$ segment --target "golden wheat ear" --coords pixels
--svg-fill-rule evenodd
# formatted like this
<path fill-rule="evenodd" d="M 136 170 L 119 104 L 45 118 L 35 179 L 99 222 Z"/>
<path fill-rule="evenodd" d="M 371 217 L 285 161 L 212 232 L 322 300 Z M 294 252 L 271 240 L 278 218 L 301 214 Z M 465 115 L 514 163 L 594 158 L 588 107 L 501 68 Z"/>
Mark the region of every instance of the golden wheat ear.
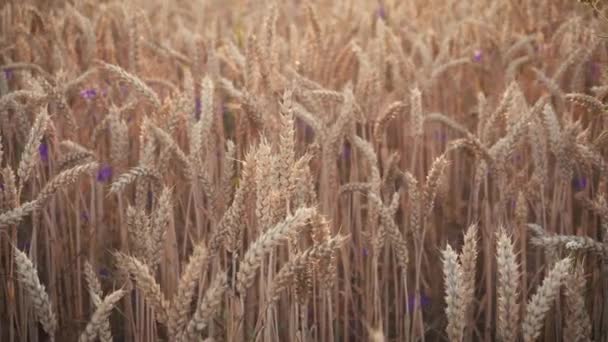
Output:
<path fill-rule="evenodd" d="M 524 319 L 522 323 L 522 329 L 524 341 L 529 342 L 535 341 L 540 335 L 543 327 L 545 318 L 555 300 L 559 294 L 561 286 L 567 278 L 572 266 L 572 259 L 566 258 L 557 262 L 551 271 L 549 272 L 536 292 L 529 301 L 527 305 Z"/>
<path fill-rule="evenodd" d="M 249 247 L 239 265 L 236 288 L 240 294 L 245 295 L 245 290 L 253 284 L 257 270 L 261 265 L 264 255 L 285 241 L 290 236 L 296 236 L 317 213 L 315 209 L 311 208 L 299 208 L 295 213 L 273 227 L 267 230 L 253 243 Z"/>
<path fill-rule="evenodd" d="M 166 324 L 168 321 L 168 315 L 167 313 L 169 305 L 159 285 L 156 281 L 149 267 L 138 259 L 119 252 L 115 252 L 114 255 L 118 269 L 126 273 L 134 279 L 137 287 L 143 294 L 146 300 L 154 309 L 156 319 L 161 323 Z"/>
<path fill-rule="evenodd" d="M 16 248 L 13 248 L 14 255 L 17 268 L 17 274 L 19 283 L 24 287 L 25 292 L 34 308 L 34 314 L 42 326 L 45 332 L 53 339 L 54 339 L 58 324 L 57 317 L 45 288 L 40 282 L 37 271 L 32 262 L 25 253 Z"/>
<path fill-rule="evenodd" d="M 565 282 L 565 295 L 566 313 L 564 333 L 564 339 L 571 341 L 591 341 L 592 331 L 592 326 L 585 303 L 586 287 L 587 285 L 584 272 L 584 261 L 577 262 L 573 272 L 569 274 Z"/>
<path fill-rule="evenodd" d="M 120 299 L 126 294 L 125 290 L 120 289 L 105 297 L 98 306 L 82 334 L 80 335 L 79 342 L 94 342 L 98 336 L 101 341 L 111 341 L 112 339 L 110 332 L 108 330 L 108 320 L 109 316 Z"/>
<path fill-rule="evenodd" d="M 516 342 L 519 335 L 520 307 L 519 300 L 519 289 L 520 273 L 512 240 L 507 234 L 502 226 L 497 233 L 497 243 L 496 252 L 498 276 L 497 283 L 497 335 L 501 341 L 508 342 Z"/>
<path fill-rule="evenodd" d="M 444 281 L 445 287 L 445 296 L 446 306 L 445 313 L 447 317 L 448 323 L 446 328 L 446 332 L 450 341 L 462 341 L 465 324 L 464 315 L 465 317 L 465 309 L 463 291 L 463 278 L 462 267 L 458 259 L 458 255 L 449 244 L 442 252 Z"/>

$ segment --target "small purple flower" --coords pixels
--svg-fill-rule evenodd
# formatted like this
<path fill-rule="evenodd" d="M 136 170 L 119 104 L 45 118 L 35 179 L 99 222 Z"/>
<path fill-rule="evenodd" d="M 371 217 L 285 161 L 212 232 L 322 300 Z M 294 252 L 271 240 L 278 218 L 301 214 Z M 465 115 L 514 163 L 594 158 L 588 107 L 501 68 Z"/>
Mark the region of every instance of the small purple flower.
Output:
<path fill-rule="evenodd" d="M 369 251 L 368 249 L 364 247 L 362 251 L 364 257 L 370 256 L 369 255 Z"/>
<path fill-rule="evenodd" d="M 345 144 L 342 151 L 342 155 L 343 157 L 346 161 L 350 160 L 351 154 L 351 149 L 349 145 L 347 144 Z"/>
<path fill-rule="evenodd" d="M 195 118 L 198 119 L 199 119 L 201 114 L 202 108 L 202 102 L 200 98 L 196 98 L 195 101 Z"/>
<path fill-rule="evenodd" d="M 437 141 L 444 143 L 447 141 L 447 135 L 446 133 L 439 130 L 435 130 L 437 131 L 434 131 L 434 139 Z"/>
<path fill-rule="evenodd" d="M 420 297 L 420 307 L 424 309 L 424 308 L 428 307 L 431 303 L 431 299 L 427 296 L 425 294 L 421 294 Z M 416 302 L 416 296 L 411 294 L 408 298 L 408 312 L 412 312 L 417 305 Z"/>
<path fill-rule="evenodd" d="M 13 75 L 13 71 L 10 69 L 5 69 L 3 70 L 5 79 L 8 80 L 12 79 Z"/>
<path fill-rule="evenodd" d="M 89 220 L 89 216 L 87 212 L 85 211 L 84 210 L 81 214 L 81 219 L 86 222 L 90 221 Z"/>
<path fill-rule="evenodd" d="M 589 71 L 591 75 L 590 76 L 593 81 L 596 81 L 600 79 L 601 73 L 600 66 L 595 62 L 591 62 L 589 66 Z"/>
<path fill-rule="evenodd" d="M 483 56 L 483 52 L 479 49 L 478 49 L 474 51 L 473 57 L 473 61 L 474 61 L 478 63 L 482 61 Z"/>
<path fill-rule="evenodd" d="M 23 242 L 18 244 L 18 249 L 25 253 L 29 252 L 30 248 L 31 247 L 30 242 Z"/>
<path fill-rule="evenodd" d="M 574 179 L 574 189 L 575 187 L 576 191 L 580 191 L 584 190 L 587 186 L 587 181 L 586 177 L 580 177 Z"/>
<path fill-rule="evenodd" d="M 227 109 L 225 109 L 222 113 L 223 119 L 227 124 L 228 126 L 234 120 L 232 116 L 232 113 Z"/>
<path fill-rule="evenodd" d="M 41 160 L 44 163 L 48 162 L 49 155 L 49 151 L 48 146 L 45 142 L 42 142 L 39 146 L 39 152 Z"/>
<path fill-rule="evenodd" d="M 379 4 L 379 5 L 376 11 L 376 14 L 380 19 L 385 20 L 386 20 L 386 16 L 387 17 L 385 8 L 383 4 Z"/>
<path fill-rule="evenodd" d="M 148 191 L 147 194 L 147 208 L 150 209 L 152 208 L 153 202 L 153 195 L 152 191 Z"/>
<path fill-rule="evenodd" d="M 305 135 L 307 139 L 308 141 L 308 139 L 312 140 L 314 136 L 314 131 L 312 127 L 308 125 L 306 125 L 305 131 Z"/>
<path fill-rule="evenodd" d="M 512 159 L 513 163 L 518 164 L 520 164 L 522 161 L 522 156 L 519 154 L 517 154 L 512 157 Z"/>
<path fill-rule="evenodd" d="M 110 273 L 107 269 L 102 267 L 102 268 L 99 269 L 99 274 L 100 278 L 105 279 L 109 278 L 110 277 Z"/>
<path fill-rule="evenodd" d="M 2 183 L 0 183 L 0 191 L 4 191 L 4 184 Z"/>
<path fill-rule="evenodd" d="M 97 92 L 95 89 L 91 88 L 92 89 L 85 89 L 80 92 L 80 96 L 86 100 L 90 100 L 96 97 L 97 96 Z"/>
<path fill-rule="evenodd" d="M 106 164 L 102 166 L 99 170 L 97 174 L 97 181 L 102 182 L 108 182 L 112 176 L 112 170 L 111 166 Z"/>
<path fill-rule="evenodd" d="M 304 129 L 305 135 L 305 141 L 309 142 L 313 140 L 314 135 L 314 131 L 311 126 L 310 126 L 305 122 L 302 120 L 298 118 L 296 118 L 295 122 L 296 128 L 300 129 Z"/>

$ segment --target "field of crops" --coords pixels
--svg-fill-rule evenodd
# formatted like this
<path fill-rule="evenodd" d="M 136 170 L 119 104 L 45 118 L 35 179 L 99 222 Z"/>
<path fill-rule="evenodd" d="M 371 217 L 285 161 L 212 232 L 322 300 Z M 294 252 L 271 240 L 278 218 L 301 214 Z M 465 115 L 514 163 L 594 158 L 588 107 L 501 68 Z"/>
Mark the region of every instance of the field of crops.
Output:
<path fill-rule="evenodd" d="M 256 0 L 133 0 L 129 1 L 57 0 L 0 0 L 0 340 L 9 342 L 44 341 L 262 341 L 335 342 L 366 341 L 504 341 L 608 341 L 608 107 L 608 13 L 600 0 Z"/>

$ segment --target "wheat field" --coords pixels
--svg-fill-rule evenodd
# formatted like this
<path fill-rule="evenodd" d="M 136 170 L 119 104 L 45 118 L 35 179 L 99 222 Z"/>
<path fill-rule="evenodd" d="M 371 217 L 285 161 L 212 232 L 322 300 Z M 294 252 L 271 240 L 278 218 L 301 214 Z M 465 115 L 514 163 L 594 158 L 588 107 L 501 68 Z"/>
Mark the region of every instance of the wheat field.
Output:
<path fill-rule="evenodd" d="M 178 1 L 6 0 L 0 4 L 0 340 L 10 342 L 41 341 L 302 341 L 451 341 L 608 341 L 608 107 L 608 11 L 603 1 L 549 0 L 268 0 Z"/>

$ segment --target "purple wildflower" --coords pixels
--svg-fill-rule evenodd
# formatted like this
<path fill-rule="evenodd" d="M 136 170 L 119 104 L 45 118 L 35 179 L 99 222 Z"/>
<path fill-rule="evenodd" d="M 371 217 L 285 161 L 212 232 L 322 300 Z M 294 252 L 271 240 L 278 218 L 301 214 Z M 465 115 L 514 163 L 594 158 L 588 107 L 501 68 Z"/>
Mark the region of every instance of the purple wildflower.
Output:
<path fill-rule="evenodd" d="M 99 170 L 97 174 L 97 181 L 102 182 L 108 182 L 112 176 L 112 169 L 110 165 L 103 165 Z"/>
<path fill-rule="evenodd" d="M 345 144 L 342 151 L 342 155 L 345 160 L 350 160 L 351 154 L 351 150 L 350 145 L 346 144 Z"/>
<path fill-rule="evenodd" d="M 447 135 L 446 133 L 439 130 L 435 130 L 437 131 L 434 131 L 434 139 L 437 141 L 444 143 L 447 141 Z"/>
<path fill-rule="evenodd" d="M 574 181 L 574 188 L 577 190 L 575 191 L 580 191 L 584 190 L 587 186 L 587 178 L 583 176 L 584 177 L 575 178 Z"/>
<path fill-rule="evenodd" d="M 364 247 L 362 251 L 364 257 L 367 257 L 369 255 L 369 251 L 368 249 Z"/>
<path fill-rule="evenodd" d="M 87 89 L 83 90 L 80 92 L 80 96 L 86 100 L 90 100 L 96 97 L 97 93 L 97 92 L 95 89 L 91 88 L 92 89 Z"/>
<path fill-rule="evenodd" d="M 81 214 L 81 219 L 86 222 L 90 221 L 89 220 L 89 216 L 87 212 L 85 211 L 84 210 Z"/>
<path fill-rule="evenodd" d="M 312 141 L 314 136 L 314 131 L 312 127 L 308 125 L 307 124 L 305 128 L 305 132 L 306 140 L 308 141 Z"/>
<path fill-rule="evenodd" d="M 4 191 L 4 184 L 2 183 L 0 183 L 0 191 Z"/>
<path fill-rule="evenodd" d="M 386 16 L 387 17 L 385 8 L 383 4 L 379 4 L 379 5 L 376 11 L 376 14 L 380 19 L 385 20 L 386 20 Z"/>
<path fill-rule="evenodd" d="M 590 77 L 593 81 L 597 81 L 600 79 L 601 73 L 600 66 L 595 62 L 591 62 L 589 66 Z"/>
<path fill-rule="evenodd" d="M 13 71 L 10 69 L 5 69 L 3 70 L 5 79 L 8 80 L 12 79 L 13 75 Z"/>
<path fill-rule="evenodd" d="M 311 126 L 310 127 L 307 123 L 302 120 L 298 118 L 296 118 L 295 123 L 296 128 L 299 129 L 303 129 L 305 133 L 305 140 L 308 142 L 312 141 L 312 140 L 314 136 L 314 131 Z"/>
<path fill-rule="evenodd" d="M 30 248 L 31 247 L 30 242 L 23 242 L 18 244 L 18 249 L 25 253 L 29 252 Z"/>
<path fill-rule="evenodd" d="M 421 294 L 420 297 L 420 307 L 423 309 L 427 307 L 431 304 L 431 300 L 430 297 L 426 296 L 425 294 Z M 408 299 L 408 308 L 409 312 L 412 312 L 417 305 L 416 300 L 416 296 L 414 295 L 410 295 Z"/>
<path fill-rule="evenodd" d="M 100 278 L 105 279 L 109 278 L 110 277 L 110 273 L 107 269 L 102 267 L 102 268 L 99 269 L 99 274 Z"/>
<path fill-rule="evenodd" d="M 473 61 L 474 61 L 478 63 L 482 61 L 483 56 L 483 52 L 479 49 L 478 49 L 474 51 L 473 57 Z"/>
<path fill-rule="evenodd" d="M 42 142 L 39 146 L 39 152 L 41 160 L 44 163 L 48 162 L 49 155 L 49 151 L 48 146 L 45 142 Z"/>
<path fill-rule="evenodd" d="M 523 159 L 521 155 L 522 154 L 516 154 L 512 156 L 512 159 L 513 163 L 518 164 L 520 164 L 521 163 Z"/>
<path fill-rule="evenodd" d="M 152 208 L 153 202 L 153 195 L 152 191 L 149 190 L 147 193 L 147 208 L 150 209 Z"/>
<path fill-rule="evenodd" d="M 223 119 L 224 121 L 231 120 L 232 113 L 230 111 L 226 106 L 222 106 L 222 113 Z"/>
<path fill-rule="evenodd" d="M 202 102 L 200 98 L 196 98 L 195 101 L 195 118 L 198 120 L 200 117 L 202 109 Z"/>

